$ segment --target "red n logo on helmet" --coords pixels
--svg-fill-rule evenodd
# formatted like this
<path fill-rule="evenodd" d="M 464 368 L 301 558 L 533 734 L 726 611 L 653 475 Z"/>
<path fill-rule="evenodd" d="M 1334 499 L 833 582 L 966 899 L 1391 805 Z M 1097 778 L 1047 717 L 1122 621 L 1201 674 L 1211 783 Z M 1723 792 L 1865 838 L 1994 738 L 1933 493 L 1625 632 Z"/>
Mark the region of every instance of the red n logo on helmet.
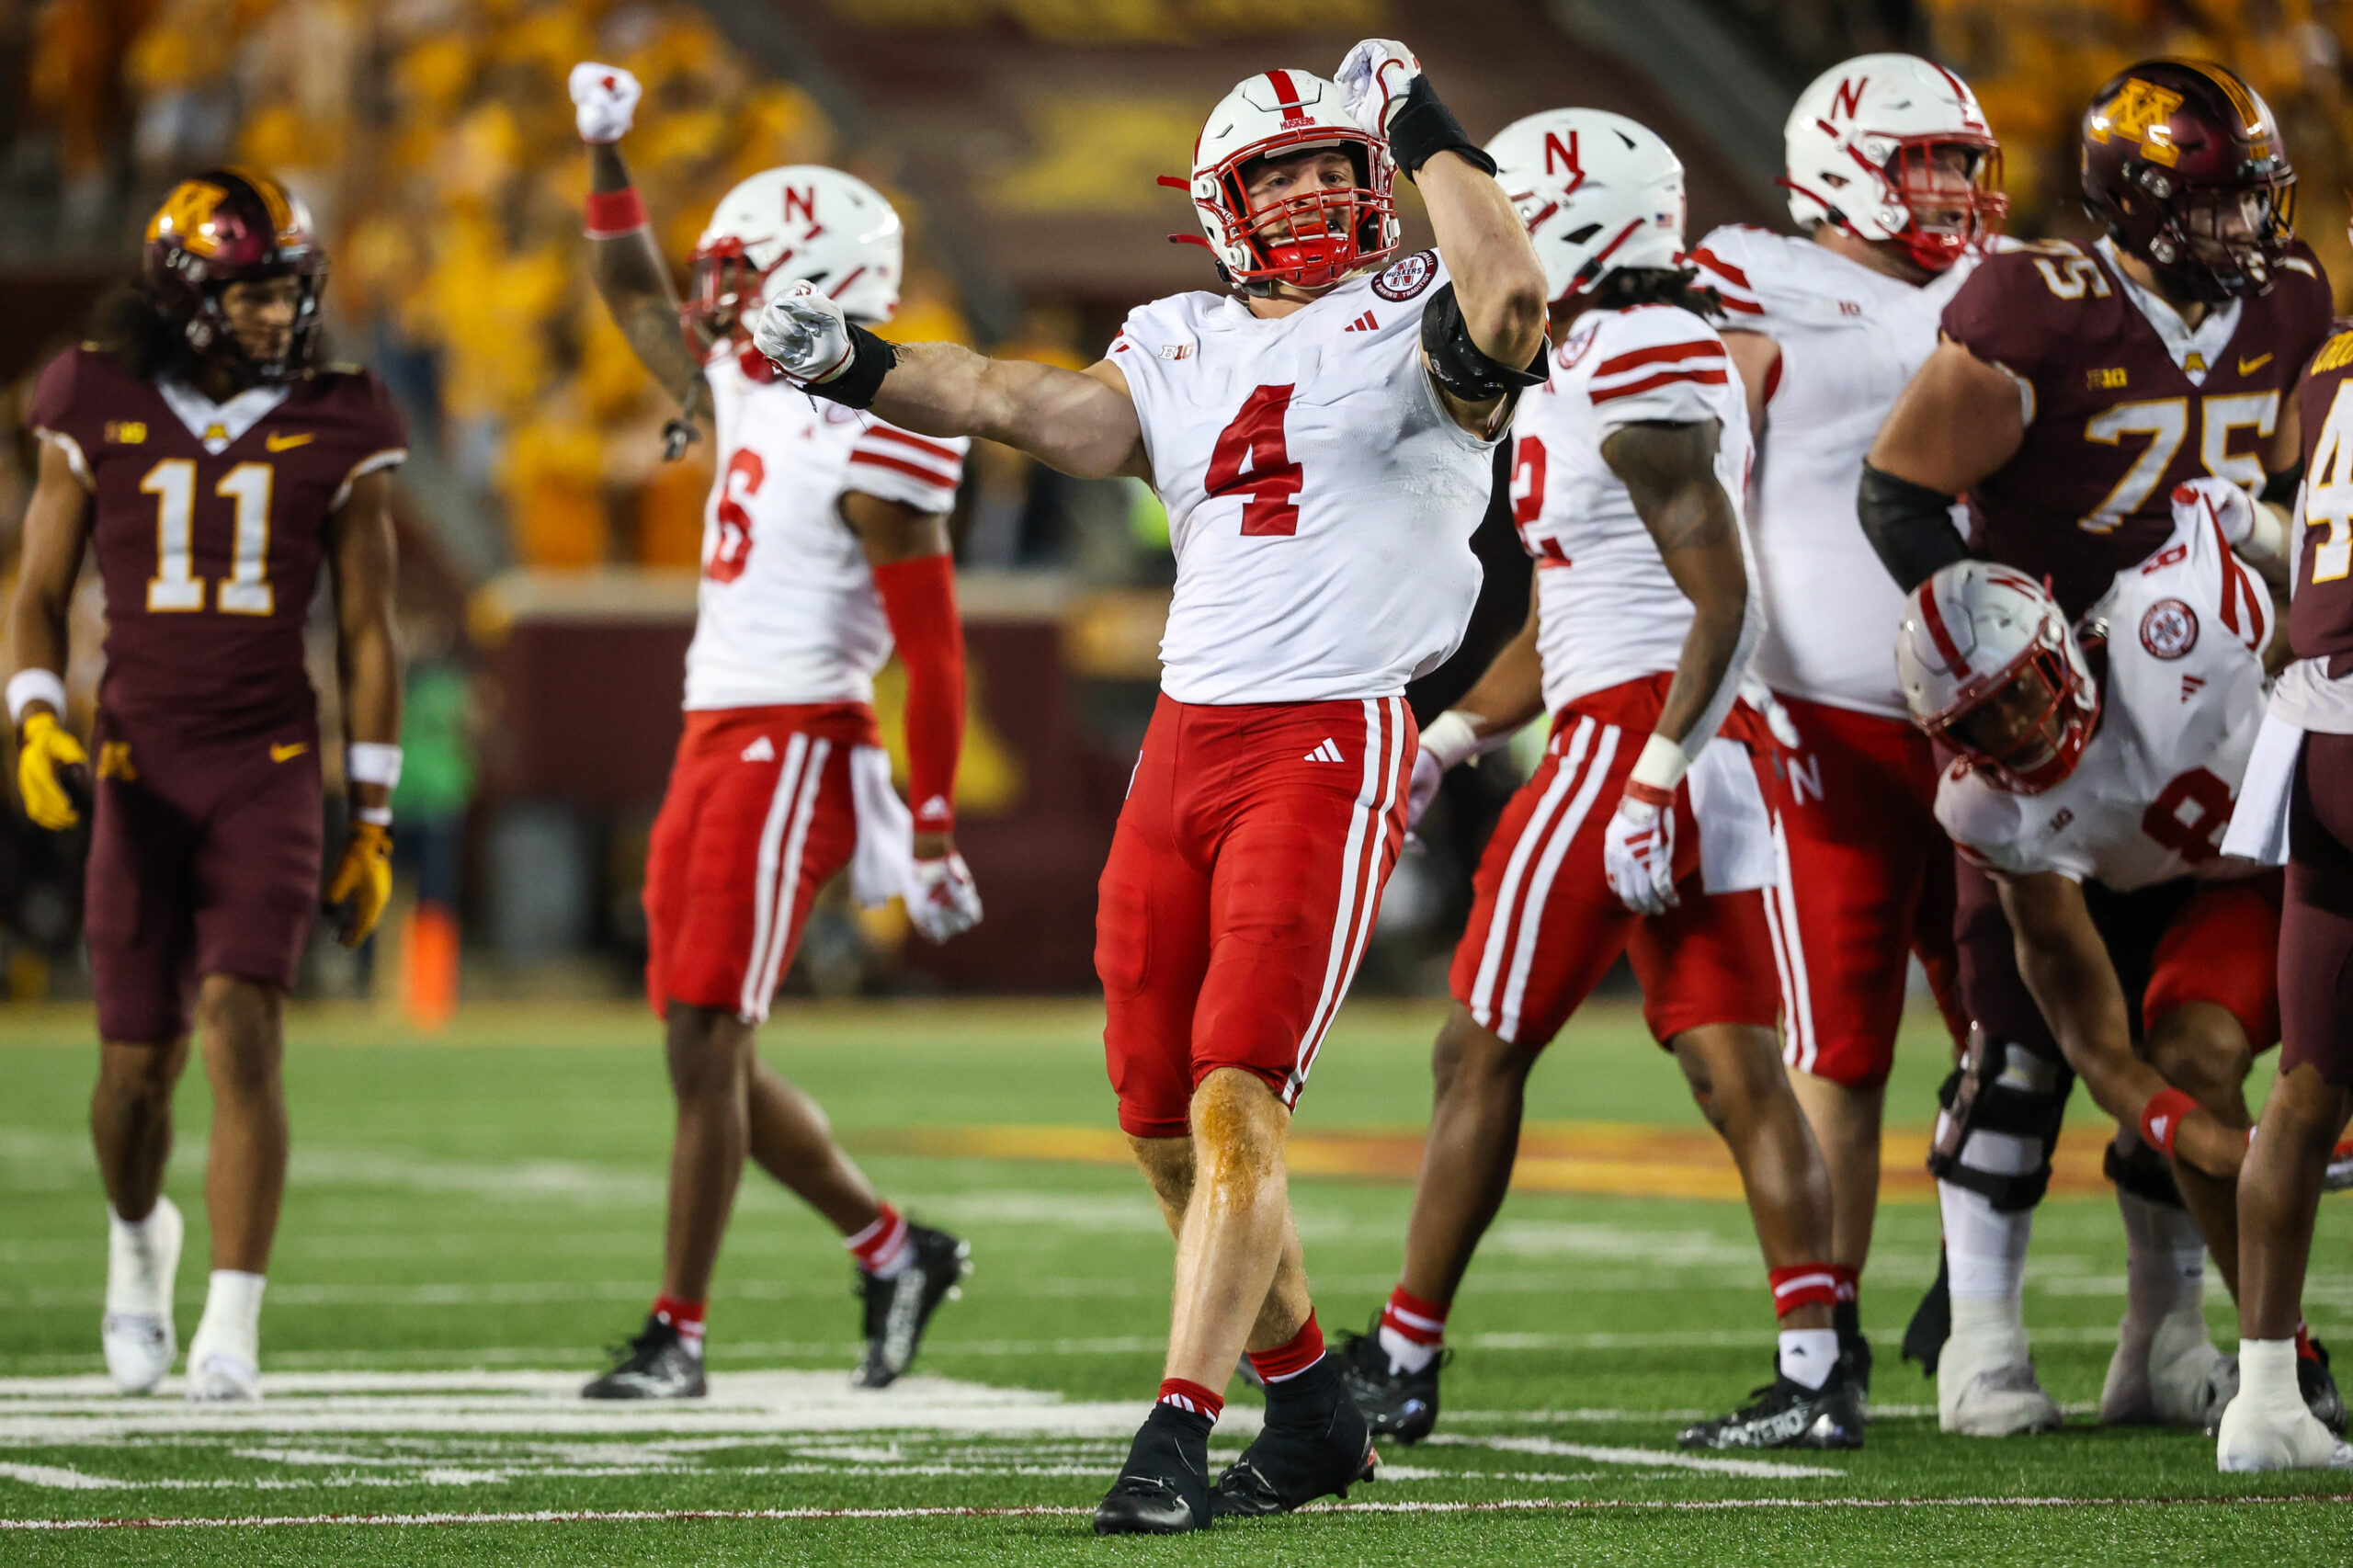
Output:
<path fill-rule="evenodd" d="M 1564 146 L 1557 133 L 1548 131 L 1544 137 L 1545 172 L 1548 176 L 1559 170 L 1565 170 L 1572 177 L 1563 190 L 1563 195 L 1574 192 L 1582 184 L 1586 176 L 1581 167 L 1578 131 L 1572 131 Z"/>
<path fill-rule="evenodd" d="M 1868 85 L 1868 76 L 1851 82 L 1842 79 L 1834 96 L 1831 112 L 1834 117 L 1842 114 L 1851 120 L 1859 116 L 1860 96 Z"/>
<path fill-rule="evenodd" d="M 783 218 L 789 222 L 792 220 L 797 210 L 801 217 L 812 223 L 815 222 L 814 207 L 815 187 L 798 188 L 788 187 L 783 190 Z"/>

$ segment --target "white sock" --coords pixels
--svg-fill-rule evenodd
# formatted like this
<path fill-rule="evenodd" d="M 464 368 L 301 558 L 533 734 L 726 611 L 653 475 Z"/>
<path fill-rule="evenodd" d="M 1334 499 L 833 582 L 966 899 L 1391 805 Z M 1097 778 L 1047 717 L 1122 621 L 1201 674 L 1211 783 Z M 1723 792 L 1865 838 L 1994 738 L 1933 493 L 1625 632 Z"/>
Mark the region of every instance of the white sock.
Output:
<path fill-rule="evenodd" d="M 2154 1202 L 2120 1188 L 2117 1197 L 2128 1240 L 2128 1321 L 2151 1325 L 2177 1312 L 2200 1309 L 2206 1263 L 2206 1244 L 2193 1218 L 2185 1210 Z"/>
<path fill-rule="evenodd" d="M 109 1207 L 109 1261 L 105 1304 L 107 1312 L 140 1316 L 160 1316 L 168 1314 L 174 1281 L 160 1275 L 162 1259 L 155 1255 L 160 1242 L 157 1221 L 165 1207 L 161 1199 L 146 1217 L 134 1222 L 124 1220 Z"/>
<path fill-rule="evenodd" d="M 1833 1328 L 1814 1329 L 1783 1329 L 1779 1334 L 1778 1367 L 1780 1374 L 1810 1390 L 1820 1390 L 1835 1368 L 1839 1355 L 1837 1332 Z"/>
<path fill-rule="evenodd" d="M 1938 1182 L 1950 1295 L 1957 1302 L 1963 1298 L 2018 1300 L 2022 1294 L 2024 1264 L 2031 1232 L 2032 1211 L 1997 1212 L 1984 1195 L 1949 1182 Z"/>
<path fill-rule="evenodd" d="M 207 1351 L 225 1351 L 250 1362 L 258 1360 L 258 1320 L 267 1278 L 260 1274 L 217 1268 L 210 1273 L 206 1305 L 190 1349 L 192 1360 L 199 1345 Z"/>
<path fill-rule="evenodd" d="M 2238 1351 L 2241 1398 L 2248 1400 L 2256 1407 L 2304 1409 L 2297 1371 L 2296 1342 L 2291 1338 L 2277 1340 L 2241 1339 Z"/>
<path fill-rule="evenodd" d="M 1378 1331 L 1378 1341 L 1390 1358 L 1392 1375 L 1414 1375 L 1425 1369 L 1438 1354 L 1439 1346 L 1422 1344 L 1408 1338 L 1395 1329 L 1383 1325 Z"/>

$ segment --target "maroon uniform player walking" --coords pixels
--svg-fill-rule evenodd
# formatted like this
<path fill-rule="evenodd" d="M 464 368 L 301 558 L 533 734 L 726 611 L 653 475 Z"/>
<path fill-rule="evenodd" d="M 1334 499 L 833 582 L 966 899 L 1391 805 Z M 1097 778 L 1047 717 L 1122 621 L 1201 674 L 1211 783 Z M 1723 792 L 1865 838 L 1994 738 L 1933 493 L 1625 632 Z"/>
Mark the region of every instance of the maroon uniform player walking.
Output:
<path fill-rule="evenodd" d="M 249 170 L 214 170 L 180 184 L 149 223 L 143 281 L 103 312 L 101 340 L 61 355 L 42 373 L 30 417 L 42 447 L 8 634 L 10 714 L 19 732 L 18 778 L 28 813 L 43 828 L 70 829 L 92 798 L 85 929 L 102 1044 L 90 1119 L 112 1224 L 104 1344 L 110 1372 L 126 1392 L 153 1390 L 175 1359 L 172 1293 L 182 1221 L 161 1189 L 171 1142 L 171 1099 L 196 1022 L 215 1106 L 206 1175 L 213 1266 L 205 1312 L 188 1349 L 190 1398 L 258 1398 L 258 1311 L 287 1165 L 279 1014 L 320 896 L 323 837 L 319 724 L 303 662 L 303 631 L 323 564 L 334 587 L 353 825 L 329 895 L 347 946 L 366 940 L 390 892 L 390 790 L 397 782 L 400 667 L 392 630 L 393 544 L 386 472 L 405 455 L 403 425 L 381 382 L 363 369 L 313 367 L 324 262 L 302 209 L 270 176 Z M 91 768 L 82 746 L 63 728 L 67 603 L 86 548 L 96 550 L 109 619 Z"/>

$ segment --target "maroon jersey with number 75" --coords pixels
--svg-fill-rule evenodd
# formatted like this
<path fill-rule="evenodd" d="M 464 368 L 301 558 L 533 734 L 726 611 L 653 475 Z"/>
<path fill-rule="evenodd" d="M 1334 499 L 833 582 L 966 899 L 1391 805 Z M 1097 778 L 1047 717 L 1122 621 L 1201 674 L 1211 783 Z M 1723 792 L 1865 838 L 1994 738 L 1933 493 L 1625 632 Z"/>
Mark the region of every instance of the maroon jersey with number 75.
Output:
<path fill-rule="evenodd" d="M 283 386 L 256 386 L 218 405 L 178 380 L 134 378 L 109 356 L 87 346 L 62 354 L 42 371 L 28 423 L 62 449 L 94 500 L 92 532 L 106 597 L 108 622 L 100 709 L 137 728 L 198 739 L 312 719 L 316 702 L 304 668 L 303 631 L 325 549 L 326 524 L 358 478 L 405 458 L 405 426 L 383 383 L 365 369 L 324 368 Z"/>

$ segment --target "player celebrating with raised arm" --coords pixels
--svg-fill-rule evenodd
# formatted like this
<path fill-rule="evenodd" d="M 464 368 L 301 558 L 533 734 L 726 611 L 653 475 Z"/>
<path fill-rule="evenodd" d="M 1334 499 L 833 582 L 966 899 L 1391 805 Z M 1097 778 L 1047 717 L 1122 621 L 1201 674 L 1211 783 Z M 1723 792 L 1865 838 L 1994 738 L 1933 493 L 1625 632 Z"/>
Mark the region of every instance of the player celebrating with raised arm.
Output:
<path fill-rule="evenodd" d="M 1883 1098 L 1904 1006 L 1907 955 L 1918 955 L 1957 1043 L 1967 1035 L 1954 994 L 1952 848 L 1932 816 L 1938 768 L 1928 741 L 1910 721 L 1888 656 L 1904 603 L 1859 527 L 1854 504 L 1864 455 L 1898 393 L 1937 345 L 1937 320 L 2003 219 L 1999 152 L 1972 90 L 1948 70 L 1909 54 L 1872 54 L 1831 67 L 1802 93 L 1786 126 L 1788 199 L 1798 237 L 1738 224 L 1713 231 L 1690 256 L 1727 309 L 1722 338 L 1744 382 L 1759 461 L 1748 515 L 1767 623 L 1754 668 L 1786 710 L 1800 742 L 1785 759 L 1788 788 L 1778 817 L 1779 884 L 1767 898 L 1785 994 L 1784 1060 L 1821 1147 L 1833 1197 L 1840 1343 L 1868 1388 L 1870 1359 L 1856 1292 L 1870 1247 L 1878 1198 Z"/>
<path fill-rule="evenodd" d="M 750 314 L 784 289 L 819 289 L 842 318 L 881 324 L 895 311 L 902 271 L 903 226 L 886 199 L 859 179 L 829 168 L 793 165 L 757 173 L 723 197 L 696 250 L 696 298 L 682 310 L 616 142 L 628 131 L 641 89 L 626 71 L 584 62 L 569 84 L 592 165 L 587 222 L 596 286 L 641 358 L 689 416 L 707 398 L 716 414 L 720 472 L 708 504 L 697 628 L 686 662 L 686 727 L 650 845 L 644 900 L 649 924 L 648 999 L 666 1024 L 666 1061 L 676 1106 L 661 1291 L 642 1329 L 613 1369 L 584 1390 L 593 1399 L 702 1395 L 705 1302 L 746 1153 L 838 1229 L 858 1267 L 866 1345 L 856 1382 L 881 1388 L 906 1369 L 928 1319 L 968 1268 L 966 1243 L 909 1221 L 874 1189 L 836 1142 L 816 1102 L 758 1058 L 756 1038 L 818 891 L 847 865 L 863 903 L 903 893 L 916 929 L 940 942 L 978 924 L 981 902 L 952 839 L 952 794 L 964 713 L 963 650 L 947 528 L 967 443 L 921 437 L 802 395 L 749 346 Z M 907 675 L 906 726 L 915 821 L 892 790 L 871 707 L 872 679 L 895 645 Z"/>
<path fill-rule="evenodd" d="M 325 263 L 302 207 L 266 173 L 216 168 L 177 185 L 147 226 L 142 282 L 105 308 L 100 339 L 63 354 L 43 369 L 28 416 L 41 447 L 8 628 L 8 694 L 24 806 L 37 825 L 63 832 L 91 810 L 85 930 L 102 1051 L 90 1125 L 111 1217 L 103 1344 L 110 1375 L 126 1393 L 152 1391 L 176 1358 L 173 1292 L 183 1221 L 162 1189 L 172 1142 L 172 1096 L 190 1049 L 191 1009 L 214 1102 L 205 1180 L 213 1266 L 203 1315 L 188 1351 L 188 1394 L 198 1400 L 259 1399 L 259 1313 L 288 1162 L 280 1016 L 319 901 L 324 826 L 316 699 L 305 672 L 303 631 L 323 565 L 333 590 L 350 801 L 350 834 L 326 896 L 346 946 L 365 942 L 390 896 L 391 794 L 400 773 L 401 664 L 393 631 L 394 547 L 387 472 L 405 456 L 404 426 L 383 384 L 364 369 L 314 364 Z M 63 728 L 68 604 L 86 550 L 97 553 L 108 624 L 95 733 L 95 782 L 82 748 Z"/>
<path fill-rule="evenodd" d="M 1288 1203 L 1283 1150 L 1291 1113 L 1358 964 L 1399 846 L 1416 743 L 1403 686 L 1446 657 L 1463 635 L 1480 578 L 1469 544 L 1489 494 L 1491 455 L 1519 389 L 1541 381 L 1543 275 L 1491 170 L 1401 43 L 1373 39 L 1351 50 L 1333 82 L 1290 69 L 1250 76 L 1214 108 L 1197 143 L 1189 189 L 1230 293 L 1176 295 L 1131 312 L 1108 357 L 1084 372 L 992 360 L 945 344 L 892 347 L 856 327 L 819 289 L 795 289 L 768 305 L 759 345 L 808 390 L 935 435 L 984 434 L 1077 475 L 1145 477 L 1169 508 L 1178 575 L 1163 649 L 1164 686 L 1101 881 L 1097 959 L 1109 1006 L 1105 1044 L 1122 1127 L 1177 1237 L 1174 1313 L 1162 1392 L 1094 1521 L 1098 1533 L 1184 1531 L 1222 1515 L 1274 1513 L 1347 1488 L 1370 1469 L 1370 1431 L 1324 1351 Z M 1224 1385 L 1245 1348 L 1268 1388 L 1266 1428 L 1211 1489 L 1205 1450 Z M 1375 272 L 1398 244 L 1391 183 L 1400 170 L 1420 187 L 1438 246 Z"/>
<path fill-rule="evenodd" d="M 2316 264 L 2290 229 L 2293 174 L 2269 109 L 2224 66 L 2162 59 L 2131 65 L 2095 93 L 2080 129 L 2085 206 L 2108 233 L 2088 250 L 2055 241 L 2007 250 L 1984 260 L 1944 311 L 1942 341 L 1900 397 L 1868 455 L 1859 493 L 1859 519 L 1890 574 L 1907 593 L 1945 564 L 1975 552 L 2045 580 L 2064 616 L 2080 616 L 2122 570 L 2156 551 L 2174 531 L 2169 495 L 2179 483 L 2212 475 L 2283 499 L 2298 460 L 2296 409 L 2281 396 L 2326 333 L 2331 296 Z M 2021 1291 L 2031 1211 L 2042 1196 L 2074 1074 L 2024 983 L 1999 892 L 1982 869 L 1956 866 L 1959 978 L 1973 1036 L 1942 1097 L 1953 1124 L 1930 1154 L 1943 1209 L 1953 1345 L 1937 1360 L 1940 1416 L 1948 1428 L 1988 1437 L 2050 1426 L 2059 1418 L 2027 1359 Z M 2137 1144 L 2111 1172 L 2162 1197 L 2171 1185 L 2163 1162 Z M 2118 938 L 2158 893 L 2093 902 L 2104 933 Z M 2172 1269 L 2171 1253 L 2130 1232 L 2135 1273 Z M 1926 1312 L 1906 1344 L 1936 1356 L 1940 1313 Z M 1950 506 L 1965 494 L 1973 528 L 1967 544 L 1950 525 Z M 2204 1042 L 2219 1060 L 2233 1045 L 2219 1032 Z"/>
<path fill-rule="evenodd" d="M 1687 1447 L 1859 1447 L 1864 1415 L 1832 1333 L 1829 1199 L 1819 1154 L 1779 1062 L 1779 994 L 1761 895 L 1772 874 L 1767 805 L 1750 754 L 1767 746 L 1766 723 L 1737 698 L 1761 629 L 1740 513 L 1752 454 L 1742 390 L 1683 256 L 1683 166 L 1655 133 L 1614 113 L 1569 108 L 1523 119 L 1489 143 L 1546 268 L 1556 350 L 1548 384 L 1526 402 L 1515 439 L 1515 517 L 1538 569 L 1529 622 L 1456 708 L 1432 722 L 1414 783 L 1415 803 L 1434 796 L 1443 769 L 1550 711 L 1553 729 L 1543 763 L 1508 805 L 1476 870 L 1474 907 L 1451 970 L 1456 1007 L 1434 1048 L 1435 1101 L 1399 1284 L 1371 1333 L 1348 1346 L 1347 1375 L 1378 1429 L 1415 1442 L 1436 1422 L 1442 1325 L 1475 1248 L 1504 1199 L 1514 1162 L 1525 1081 L 1539 1055 L 1623 951 L 1632 960 L 1654 1037 L 1671 1052 L 1741 1168 L 1782 1326 L 1775 1380 L 1747 1409 L 1683 1432 Z"/>

